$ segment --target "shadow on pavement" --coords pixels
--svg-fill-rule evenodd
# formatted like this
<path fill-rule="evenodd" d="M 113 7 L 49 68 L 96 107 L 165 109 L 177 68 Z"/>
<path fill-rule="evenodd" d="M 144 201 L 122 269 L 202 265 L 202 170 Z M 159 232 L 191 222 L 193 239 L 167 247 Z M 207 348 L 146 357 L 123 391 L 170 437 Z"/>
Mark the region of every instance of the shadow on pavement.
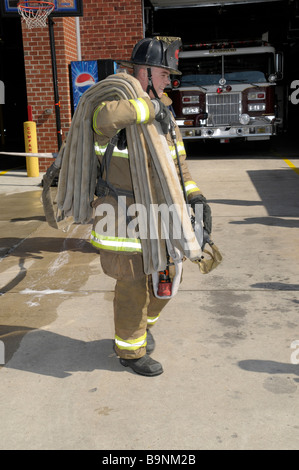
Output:
<path fill-rule="evenodd" d="M 295 364 L 291 364 L 283 363 L 278 362 L 269 360 L 245 360 L 238 362 L 239 367 L 245 371 L 262 373 L 275 374 L 293 374 L 299 376 L 299 365 Z"/>
<path fill-rule="evenodd" d="M 0 338 L 6 345 L 5 340 L 14 335 L 16 340 L 20 340 L 26 335 L 23 344 L 9 361 L 9 350 L 6 351 L 6 363 L 5 367 L 38 374 L 60 378 L 65 378 L 69 376 L 74 372 L 82 371 L 88 372 L 96 369 L 103 370 L 122 371 L 118 358 L 113 348 L 114 342 L 112 339 L 102 339 L 87 342 L 40 329 L 33 329 L 20 326 L 0 326 L 1 333 Z"/>

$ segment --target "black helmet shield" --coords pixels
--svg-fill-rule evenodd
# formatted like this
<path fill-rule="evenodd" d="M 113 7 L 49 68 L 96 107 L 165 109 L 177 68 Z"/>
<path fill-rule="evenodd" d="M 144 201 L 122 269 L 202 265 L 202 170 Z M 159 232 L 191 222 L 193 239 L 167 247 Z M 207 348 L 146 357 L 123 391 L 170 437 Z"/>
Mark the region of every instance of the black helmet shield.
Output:
<path fill-rule="evenodd" d="M 167 44 L 166 41 L 154 38 L 144 38 L 136 44 L 133 50 L 130 62 L 133 64 L 165 68 L 167 70 L 172 74 L 176 74 L 180 75 L 181 73 L 178 69 L 178 61 L 179 51 L 181 44 L 181 40 L 177 39 Z"/>
<path fill-rule="evenodd" d="M 156 99 L 158 96 L 152 82 L 151 67 L 159 67 L 168 70 L 170 74 L 181 75 L 181 73 L 178 68 L 179 51 L 182 43 L 180 38 L 164 37 L 157 37 L 153 38 L 145 38 L 141 40 L 134 46 L 130 61 L 118 61 L 118 63 L 125 66 L 142 65 L 147 67 L 148 81 L 147 94 L 151 89 Z"/>

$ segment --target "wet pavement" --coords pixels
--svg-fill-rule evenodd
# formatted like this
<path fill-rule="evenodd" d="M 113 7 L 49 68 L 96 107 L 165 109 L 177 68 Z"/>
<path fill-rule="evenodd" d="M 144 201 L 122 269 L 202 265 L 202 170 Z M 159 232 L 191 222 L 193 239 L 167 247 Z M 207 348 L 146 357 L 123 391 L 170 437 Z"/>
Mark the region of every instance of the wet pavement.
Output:
<path fill-rule="evenodd" d="M 273 154 L 249 156 L 199 156 L 193 153 L 189 161 L 191 173 L 209 200 L 213 211 L 213 236 L 224 257 L 222 265 L 209 275 L 200 274 L 197 267 L 189 261 L 185 263 L 183 281 L 177 295 L 167 306 L 153 332 L 157 345 L 153 357 L 163 363 L 164 373 L 156 378 L 141 377 L 122 367 L 113 350 L 113 281 L 102 273 L 98 256 L 89 242 L 90 225 L 75 225 L 66 233 L 51 228 L 46 224 L 40 200 L 41 192 L 40 179 L 28 178 L 25 171 L 13 171 L 0 176 L 0 257 L 0 335 L 5 355 L 0 372 L 0 390 L 2 398 L 0 405 L 0 449 L 44 449 L 153 450 L 250 449 L 297 449 L 299 440 L 299 415 L 297 408 L 299 389 L 299 237 L 299 155 L 277 148 Z"/>

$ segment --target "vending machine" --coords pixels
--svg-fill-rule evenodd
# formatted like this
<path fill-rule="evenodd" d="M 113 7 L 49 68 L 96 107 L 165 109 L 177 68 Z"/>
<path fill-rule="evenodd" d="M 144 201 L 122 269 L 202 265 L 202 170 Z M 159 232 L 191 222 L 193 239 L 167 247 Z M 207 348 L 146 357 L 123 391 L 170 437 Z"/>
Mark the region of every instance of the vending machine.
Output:
<path fill-rule="evenodd" d="M 98 82 L 110 75 L 115 73 L 117 68 L 116 62 L 111 59 L 99 59 L 101 60 L 79 61 L 72 61 L 69 67 L 70 77 L 71 101 L 72 113 L 73 115 L 81 97 L 85 91 Z"/>

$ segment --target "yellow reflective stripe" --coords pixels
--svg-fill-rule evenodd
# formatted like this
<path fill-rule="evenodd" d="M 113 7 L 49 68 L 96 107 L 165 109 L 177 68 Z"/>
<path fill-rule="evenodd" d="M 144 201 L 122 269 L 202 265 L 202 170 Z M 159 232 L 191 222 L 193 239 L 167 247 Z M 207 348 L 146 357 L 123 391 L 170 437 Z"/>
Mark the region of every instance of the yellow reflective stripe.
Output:
<path fill-rule="evenodd" d="M 134 252 L 142 252 L 141 243 L 139 239 L 130 238 L 112 237 L 98 234 L 93 230 L 91 234 L 91 244 L 96 247 L 101 249 L 105 249 L 113 251 Z"/>
<path fill-rule="evenodd" d="M 124 158 L 129 158 L 127 148 L 123 150 L 121 150 L 116 147 L 114 151 L 113 152 L 112 156 Z M 100 146 L 96 141 L 94 146 L 96 155 L 101 156 L 103 156 L 104 155 L 108 144 L 103 146 Z"/>
<path fill-rule="evenodd" d="M 117 148 L 115 151 L 114 150 L 112 156 L 124 158 L 129 158 L 128 154 L 128 150 L 127 149 L 121 150 Z"/>
<path fill-rule="evenodd" d="M 185 153 L 185 149 L 184 144 L 182 141 L 178 141 L 177 144 L 178 151 L 180 155 L 184 153 Z"/>
<path fill-rule="evenodd" d="M 151 325 L 155 324 L 158 320 L 160 316 L 160 314 L 156 315 L 158 316 L 152 317 L 147 317 L 147 322 L 150 326 Z"/>
<path fill-rule="evenodd" d="M 148 106 L 145 100 L 141 98 L 137 98 L 139 99 L 130 99 L 129 101 L 134 107 L 136 111 L 137 117 L 136 123 L 139 124 L 148 122 L 150 115 Z"/>
<path fill-rule="evenodd" d="M 94 146 L 96 155 L 104 155 L 105 152 L 108 144 L 103 146 L 100 146 L 97 141 L 96 143 L 95 141 L 95 145 Z"/>
<path fill-rule="evenodd" d="M 105 102 L 102 102 L 96 109 L 93 116 L 93 128 L 95 132 L 99 135 L 103 135 L 99 129 L 98 130 L 97 123 L 97 118 L 98 114 L 103 108 L 106 104 Z"/>
<path fill-rule="evenodd" d="M 185 183 L 185 187 L 187 195 L 191 194 L 192 193 L 200 190 L 194 181 L 188 181 Z"/>
<path fill-rule="evenodd" d="M 185 155 L 185 148 L 183 142 L 177 142 L 177 149 L 180 156 Z M 173 159 L 176 159 L 177 155 L 176 156 L 176 151 L 175 146 L 169 146 L 170 152 Z"/>
<path fill-rule="evenodd" d="M 133 340 L 124 340 L 115 334 L 115 341 L 116 345 L 119 349 L 126 350 L 136 350 L 142 347 L 145 347 L 147 343 L 146 339 L 147 337 L 147 333 L 144 334 L 144 335 L 137 339 Z"/>
<path fill-rule="evenodd" d="M 172 159 L 176 159 L 176 154 L 175 147 L 173 146 L 169 146 L 170 152 Z"/>

